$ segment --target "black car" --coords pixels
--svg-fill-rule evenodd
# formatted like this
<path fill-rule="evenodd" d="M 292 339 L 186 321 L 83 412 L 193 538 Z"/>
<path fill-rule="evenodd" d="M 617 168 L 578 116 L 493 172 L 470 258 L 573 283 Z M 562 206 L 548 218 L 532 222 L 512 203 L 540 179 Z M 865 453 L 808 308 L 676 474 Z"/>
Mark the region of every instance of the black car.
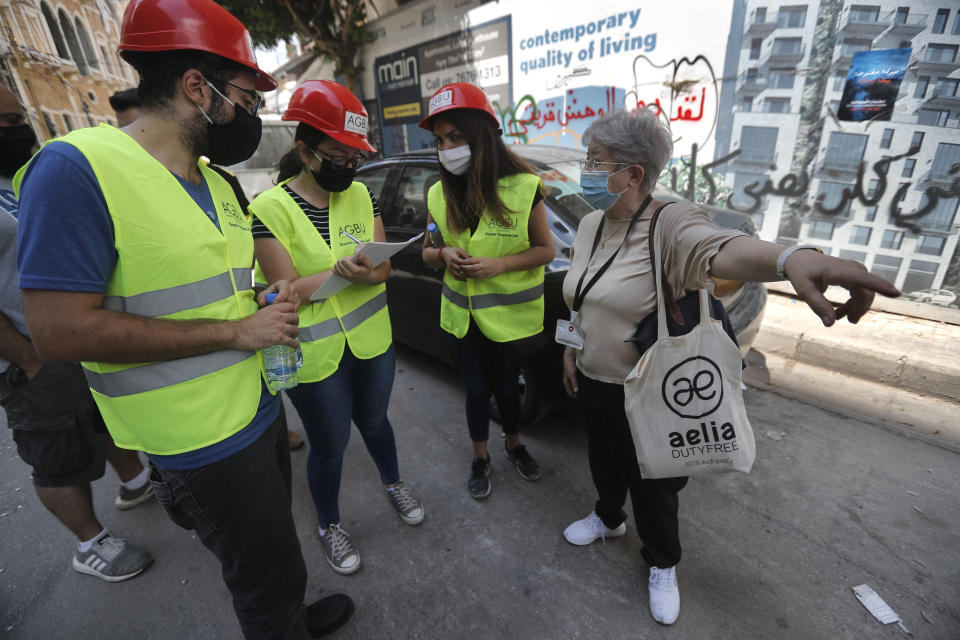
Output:
<path fill-rule="evenodd" d="M 543 357 L 532 358 L 522 369 L 523 397 L 522 419 L 526 424 L 544 415 L 554 404 L 562 390 L 560 384 L 562 347 L 553 341 L 556 319 L 570 317 L 562 296 L 562 281 L 570 265 L 570 251 L 580 220 L 594 209 L 582 198 L 579 183 L 579 161 L 586 157 L 582 150 L 544 145 L 518 145 L 510 147 L 539 172 L 543 183 L 548 224 L 553 234 L 556 247 L 556 258 L 545 267 L 545 332 L 548 338 Z M 392 258 L 392 270 L 387 285 L 388 301 L 395 340 L 448 363 L 453 363 L 446 335 L 439 324 L 442 270 L 426 266 L 421 257 L 421 243 L 416 242 Z M 435 149 L 402 154 L 367 163 L 358 172 L 357 179 L 365 184 L 378 199 L 387 238 L 391 242 L 407 241 L 425 230 L 427 217 L 427 191 L 439 179 L 438 160 Z M 732 296 L 722 299 L 743 349 L 748 348 L 759 328 L 766 297 L 766 289 L 758 283 L 749 283 Z M 749 216 L 718 207 L 703 207 L 718 226 L 742 229 L 753 236 L 755 228 Z M 654 196 L 668 200 L 683 200 L 679 193 L 659 187 Z"/>

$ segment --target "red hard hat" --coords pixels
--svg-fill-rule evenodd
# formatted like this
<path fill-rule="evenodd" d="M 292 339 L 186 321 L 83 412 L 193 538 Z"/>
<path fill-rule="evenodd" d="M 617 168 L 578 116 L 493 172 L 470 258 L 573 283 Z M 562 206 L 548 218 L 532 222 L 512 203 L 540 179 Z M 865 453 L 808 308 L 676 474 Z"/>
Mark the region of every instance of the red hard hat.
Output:
<path fill-rule="evenodd" d="M 156 52 L 180 50 L 197 50 L 217 55 L 245 66 L 256 75 L 255 88 L 261 91 L 270 91 L 277 87 L 277 81 L 258 66 L 254 55 L 251 36 L 243 24 L 226 10 L 212 0 L 131 0 L 124 13 L 118 50 L 122 58 L 126 52 Z"/>
<path fill-rule="evenodd" d="M 478 110 L 488 115 L 495 128 L 500 128 L 500 123 L 489 99 L 483 90 L 469 83 L 460 82 L 446 85 L 437 91 L 429 100 L 428 115 L 419 123 L 420 127 L 432 132 L 432 119 L 437 115 L 445 111 L 457 109 L 471 109 Z"/>
<path fill-rule="evenodd" d="M 283 121 L 298 121 L 306 124 L 349 146 L 373 152 L 377 151 L 366 138 L 368 126 L 368 115 L 360 100 L 344 86 L 330 80 L 308 80 L 299 86 L 294 92 L 282 117 Z"/>

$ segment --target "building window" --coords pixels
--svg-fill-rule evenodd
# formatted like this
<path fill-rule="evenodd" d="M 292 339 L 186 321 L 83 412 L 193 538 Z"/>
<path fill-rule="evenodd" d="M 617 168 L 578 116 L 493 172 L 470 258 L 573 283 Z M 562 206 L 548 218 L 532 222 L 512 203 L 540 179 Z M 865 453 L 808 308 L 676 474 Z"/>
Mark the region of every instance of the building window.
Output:
<path fill-rule="evenodd" d="M 875 196 L 877 188 L 879 187 L 879 179 L 871 179 L 868 185 L 866 194 L 867 198 L 872 198 Z"/>
<path fill-rule="evenodd" d="M 949 117 L 950 111 L 948 110 L 920 109 L 919 111 L 917 123 L 923 125 L 939 126 L 941 127 L 945 126 Z"/>
<path fill-rule="evenodd" d="M 80 19 L 76 17 L 75 22 L 75 29 L 87 63 L 92 68 L 99 69 L 99 64 L 91 43 L 88 33 Z"/>
<path fill-rule="evenodd" d="M 101 56 L 104 62 L 105 71 L 113 76 L 114 73 L 114 69 L 107 51 L 104 47 L 100 47 Z"/>
<path fill-rule="evenodd" d="M 951 63 L 955 61 L 958 49 L 958 45 L 939 44 L 930 42 L 927 46 L 924 60 L 931 62 L 940 62 Z"/>
<path fill-rule="evenodd" d="M 747 70 L 745 78 L 745 84 L 749 85 L 753 85 L 757 84 L 758 78 L 758 71 L 755 67 Z"/>
<path fill-rule="evenodd" d="M 909 13 L 909 7 L 898 7 L 896 11 L 895 18 L 895 24 L 900 25 L 906 24 Z"/>
<path fill-rule="evenodd" d="M 71 56 L 77 67 L 81 75 L 89 75 L 89 69 L 79 39 L 70 19 L 62 8 L 58 13 L 59 23 L 67 44 L 70 50 Z M 69 127 L 71 131 L 73 127 Z"/>
<path fill-rule="evenodd" d="M 743 161 L 767 164 L 773 164 L 775 160 L 776 143 L 779 129 L 775 127 L 763 127 L 743 126 L 741 133 L 741 142 L 740 146 L 741 152 L 739 159 Z"/>
<path fill-rule="evenodd" d="M 904 235 L 903 231 L 889 230 L 885 230 L 881 240 L 881 248 L 885 249 L 898 250 L 900 249 Z"/>
<path fill-rule="evenodd" d="M 786 98 L 768 98 L 764 100 L 763 111 L 767 113 L 789 113 L 790 109 L 790 99 Z"/>
<path fill-rule="evenodd" d="M 854 171 L 858 169 L 863 157 L 868 135 L 848 134 L 837 132 L 831 132 L 824 160 L 824 168 Z"/>
<path fill-rule="evenodd" d="M 794 69 L 771 69 L 769 79 L 770 77 L 770 88 L 777 89 L 792 89 L 794 86 L 796 74 Z"/>
<path fill-rule="evenodd" d="M 808 230 L 808 237 L 818 239 L 827 240 L 831 240 L 835 226 L 833 222 L 822 220 L 813 220 L 809 223 Z"/>
<path fill-rule="evenodd" d="M 775 38 L 773 43 L 772 52 L 776 55 L 794 55 L 802 53 L 802 38 Z"/>
<path fill-rule="evenodd" d="M 915 252 L 928 255 L 941 256 L 945 245 L 945 238 L 937 236 L 929 236 L 922 235 L 918 237 Z"/>
<path fill-rule="evenodd" d="M 921 148 L 924 137 L 924 132 L 918 132 L 920 131 L 914 133 L 911 141 L 910 150 L 915 149 L 919 150 Z"/>
<path fill-rule="evenodd" d="M 777 28 L 802 28 L 805 24 L 807 10 L 807 6 L 789 6 L 780 8 L 777 18 Z"/>
<path fill-rule="evenodd" d="M 946 78 L 937 78 L 932 98 L 943 98 L 956 97 L 958 93 L 958 88 L 960 88 L 960 79 Z M 958 11 L 958 16 L 960 16 L 960 11 Z"/>
<path fill-rule="evenodd" d="M 49 113 L 45 111 L 41 111 L 47 128 L 51 135 L 51 136 L 55 137 L 59 135 L 59 132 L 53 119 Z"/>
<path fill-rule="evenodd" d="M 955 16 L 951 32 L 954 35 L 960 35 L 960 11 L 959 10 Z"/>
<path fill-rule="evenodd" d="M 824 215 L 832 215 L 844 218 L 848 217 L 850 212 L 851 200 L 849 199 L 844 200 L 843 195 L 844 190 L 848 190 L 853 193 L 854 186 L 850 184 L 827 181 L 821 180 L 819 184 L 815 202 L 819 203 L 821 209 L 827 210 L 817 212 Z M 840 206 L 843 201 L 843 207 L 836 211 L 833 210 Z"/>
<path fill-rule="evenodd" d="M 831 88 L 834 92 L 843 90 L 848 70 L 839 70 L 834 73 L 832 80 L 832 86 Z"/>
<path fill-rule="evenodd" d="M 878 209 L 878 205 L 874 205 L 866 207 L 865 212 L 865 218 L 864 218 L 866 222 L 872 222 L 875 220 Z"/>
<path fill-rule="evenodd" d="M 932 28 L 932 34 L 943 34 L 945 30 L 946 25 L 949 12 L 949 9 L 942 8 L 937 11 Z"/>
<path fill-rule="evenodd" d="M 734 175 L 732 202 L 736 207 L 743 209 L 749 209 L 754 207 L 757 203 L 757 199 L 745 192 L 745 187 L 751 187 L 751 191 L 757 192 L 765 183 L 768 179 L 767 175 L 739 172 Z M 765 210 L 768 202 L 768 195 L 762 195 L 760 200 L 759 211 Z"/>
<path fill-rule="evenodd" d="M 901 289 L 905 292 L 910 292 L 932 288 L 939 265 L 937 262 L 922 260 L 911 260 Z"/>
<path fill-rule="evenodd" d="M 884 129 L 880 143 L 880 149 L 889 149 L 891 145 L 894 133 L 894 129 Z"/>
<path fill-rule="evenodd" d="M 862 263 L 866 261 L 867 254 L 864 252 L 854 251 L 845 249 L 841 249 L 838 254 L 838 258 L 845 259 L 854 260 Z"/>
<path fill-rule="evenodd" d="M 758 7 L 754 13 L 754 24 L 764 24 L 766 21 L 767 11 L 767 7 Z"/>
<path fill-rule="evenodd" d="M 757 60 L 760 56 L 763 39 L 761 38 L 756 38 L 751 40 L 751 44 L 749 56 L 749 60 Z"/>
<path fill-rule="evenodd" d="M 916 84 L 914 93 L 913 98 L 924 98 L 930 81 L 930 77 L 926 76 L 919 76 Z"/>
<path fill-rule="evenodd" d="M 894 256 L 878 255 L 874 258 L 870 272 L 889 281 L 894 284 L 897 278 L 902 259 Z"/>
<path fill-rule="evenodd" d="M 753 103 L 753 97 L 747 96 L 742 99 L 741 110 L 743 112 L 751 112 Z"/>
<path fill-rule="evenodd" d="M 63 34 L 57 21 L 52 11 L 48 5 L 45 3 L 40 6 L 45 20 L 54 42 L 58 56 L 63 59 L 70 60 L 69 50 L 66 44 Z"/>
<path fill-rule="evenodd" d="M 863 245 L 868 245 L 872 231 L 872 227 L 860 226 L 854 226 L 851 231 L 849 240 L 850 244 Z"/>
<path fill-rule="evenodd" d="M 922 217 L 919 221 L 920 226 L 926 229 L 948 232 L 952 229 L 956 215 L 960 198 L 939 198 L 933 209 Z M 922 208 L 926 205 L 928 201 L 926 193 L 924 193 L 919 206 Z"/>
<path fill-rule="evenodd" d="M 849 13 L 849 21 L 855 23 L 874 23 L 878 22 L 880 10 L 880 6 L 855 5 L 851 5 Z"/>
<path fill-rule="evenodd" d="M 939 143 L 933 161 L 931 171 L 931 177 L 935 179 L 946 180 L 951 180 L 956 173 L 960 172 L 960 144 Z"/>
<path fill-rule="evenodd" d="M 915 169 L 916 163 L 916 159 L 910 158 L 905 160 L 902 172 L 901 177 L 906 178 L 911 178 Z"/>

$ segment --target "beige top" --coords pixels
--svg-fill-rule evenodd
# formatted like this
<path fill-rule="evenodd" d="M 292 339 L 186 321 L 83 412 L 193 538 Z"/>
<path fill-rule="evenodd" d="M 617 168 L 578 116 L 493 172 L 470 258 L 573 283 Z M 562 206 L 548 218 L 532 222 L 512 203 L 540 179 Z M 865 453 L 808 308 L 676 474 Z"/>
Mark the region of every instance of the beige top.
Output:
<path fill-rule="evenodd" d="M 588 377 L 599 381 L 622 384 L 639 359 L 637 347 L 630 340 L 638 323 L 656 308 L 656 288 L 650 262 L 648 242 L 649 218 L 637 220 L 627 241 L 613 263 L 588 292 L 579 311 L 576 323 L 584 336 L 584 347 L 577 355 L 577 368 Z M 666 264 L 668 279 L 678 299 L 686 290 L 705 289 L 712 294 L 715 284 L 708 274 L 711 259 L 729 239 L 747 234 L 736 229 L 720 229 L 713 224 L 706 213 L 687 203 L 672 203 L 663 208 L 658 221 L 665 247 L 660 248 L 661 262 Z M 586 268 L 584 287 L 620 245 L 630 221 L 605 219 L 600 242 L 592 259 L 590 253 L 599 223 L 604 213 L 598 209 L 582 219 L 574 242 L 571 266 L 563 282 L 563 295 L 568 308 L 572 307 L 577 284 Z"/>

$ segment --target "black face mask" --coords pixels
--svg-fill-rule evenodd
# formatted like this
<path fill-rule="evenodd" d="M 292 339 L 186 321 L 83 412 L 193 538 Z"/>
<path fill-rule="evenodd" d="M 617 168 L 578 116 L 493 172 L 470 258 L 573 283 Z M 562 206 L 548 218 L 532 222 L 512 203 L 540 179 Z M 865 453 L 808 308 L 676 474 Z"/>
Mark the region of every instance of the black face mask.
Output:
<path fill-rule="evenodd" d="M 260 143 L 262 131 L 262 122 L 259 117 L 251 115 L 238 104 L 234 103 L 235 116 L 231 122 L 224 124 L 219 124 L 208 120 L 207 131 L 207 147 L 205 155 L 214 163 L 225 166 L 229 166 L 246 160 L 253 155 Z"/>
<path fill-rule="evenodd" d="M 321 158 L 321 166 L 319 170 L 311 170 L 314 178 L 320 187 L 329 192 L 341 192 L 347 189 L 352 183 L 356 174 L 356 167 L 347 167 L 337 168 L 330 162 Z"/>
<path fill-rule="evenodd" d="M 11 176 L 31 158 L 33 149 L 37 141 L 36 136 L 29 124 L 10 127 L 0 127 L 0 175 Z"/>

